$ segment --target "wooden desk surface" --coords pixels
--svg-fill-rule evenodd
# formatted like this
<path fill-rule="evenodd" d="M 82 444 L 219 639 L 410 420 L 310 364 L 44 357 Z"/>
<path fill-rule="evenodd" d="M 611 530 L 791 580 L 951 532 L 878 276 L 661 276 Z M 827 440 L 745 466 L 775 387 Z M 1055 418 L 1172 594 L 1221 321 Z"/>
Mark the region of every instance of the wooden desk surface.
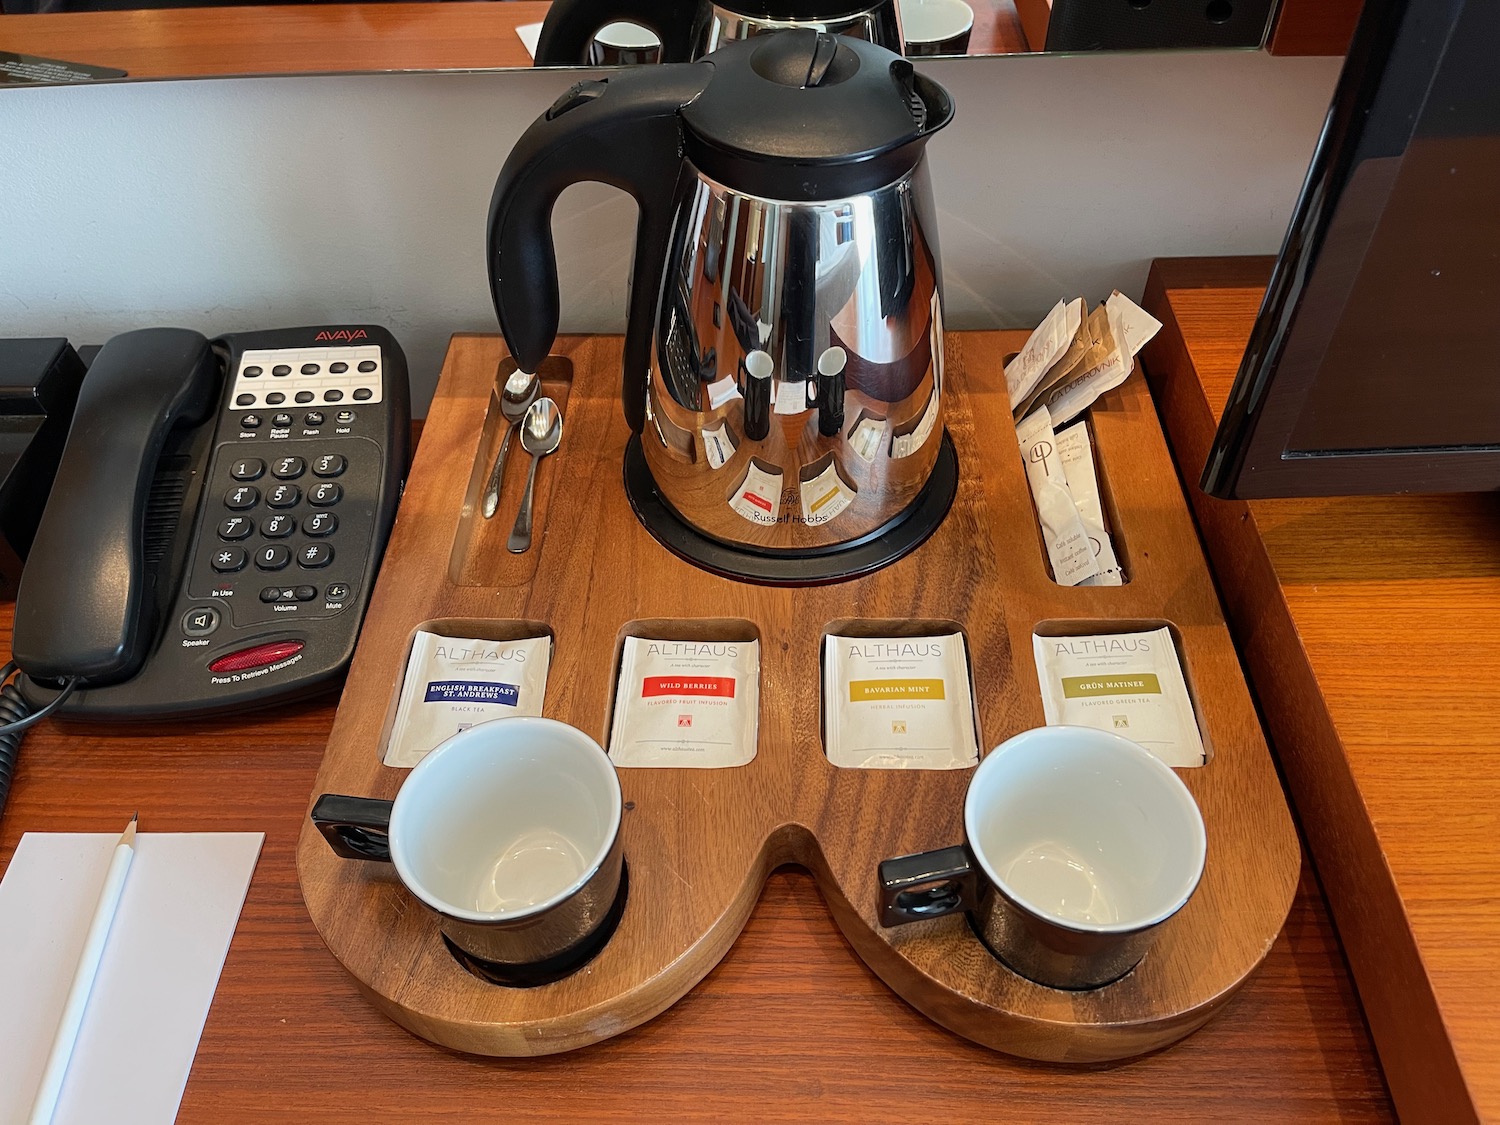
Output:
<path fill-rule="evenodd" d="M 1209 1025 L 1171 1049 L 1124 1063 L 1082 1070 L 1020 1062 L 946 1033 L 901 1001 L 859 961 L 833 924 L 809 876 L 795 869 L 776 873 L 732 952 L 702 983 L 668 1012 L 640 1028 L 582 1052 L 530 1060 L 478 1058 L 434 1048 L 377 1014 L 321 943 L 299 895 L 293 853 L 335 711 L 333 697 L 255 716 L 192 724 L 100 727 L 42 723 L 26 737 L 9 809 L 0 823 L 0 871 L 8 862 L 23 831 L 114 831 L 137 808 L 144 831 L 255 830 L 268 834 L 182 1103 L 181 1123 L 396 1122 L 550 1119 L 894 1120 L 919 1115 L 934 1121 L 1234 1120 L 1389 1121 L 1392 1108 L 1317 885 L 1306 870 L 1285 928 L 1258 973 Z M 0 644 L 8 648 L 12 609 L 0 605 Z"/>
<path fill-rule="evenodd" d="M 1500 1118 L 1500 863 L 1500 667 L 1493 655 L 1500 628 L 1500 497 L 1468 495 L 1221 501 L 1204 496 L 1195 486 L 1269 278 L 1270 259 L 1157 261 L 1148 284 L 1147 305 L 1167 325 L 1144 356 L 1152 387 L 1215 569 L 1221 592 L 1350 961 L 1402 1119 L 1444 1121 Z"/>
<path fill-rule="evenodd" d="M 509 0 L 505 2 L 326 4 L 322 3 L 85 12 L 0 17 L 0 50 L 126 70 L 131 78 L 156 78 L 402 70 L 529 68 L 532 64 L 515 28 L 543 20 L 551 0 Z M 969 53 L 975 55 L 1027 51 L 1013 0 L 977 0 Z"/>

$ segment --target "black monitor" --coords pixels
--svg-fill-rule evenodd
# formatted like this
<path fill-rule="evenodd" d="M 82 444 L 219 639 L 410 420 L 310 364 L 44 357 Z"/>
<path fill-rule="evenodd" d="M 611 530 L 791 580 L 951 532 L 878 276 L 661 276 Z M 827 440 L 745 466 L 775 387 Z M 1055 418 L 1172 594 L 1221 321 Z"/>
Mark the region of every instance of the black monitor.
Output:
<path fill-rule="evenodd" d="M 1500 8 L 1500 0 L 1367 0 L 1302 192 L 1203 474 L 1203 489 L 1226 498 L 1500 490 Z"/>

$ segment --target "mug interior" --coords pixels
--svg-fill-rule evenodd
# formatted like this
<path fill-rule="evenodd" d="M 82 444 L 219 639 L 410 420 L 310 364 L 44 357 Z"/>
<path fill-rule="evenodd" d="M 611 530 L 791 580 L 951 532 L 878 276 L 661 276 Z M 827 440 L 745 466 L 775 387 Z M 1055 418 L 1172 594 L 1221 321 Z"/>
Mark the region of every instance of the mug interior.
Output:
<path fill-rule="evenodd" d="M 1139 745 L 1105 731 L 1057 725 L 1022 733 L 994 750 L 983 760 L 971 783 L 965 805 L 966 832 L 971 847 L 989 879 L 1013 901 L 1039 917 L 1071 929 L 1092 932 L 1128 932 L 1150 926 L 1170 916 L 1188 900 L 1201 877 L 1207 847 L 1202 818 L 1191 793 L 1171 769 Z"/>
<path fill-rule="evenodd" d="M 960 36 L 972 29 L 974 18 L 973 8 L 963 0 L 906 0 L 900 6 L 903 33 L 909 43 L 939 42 Z"/>
<path fill-rule="evenodd" d="M 618 21 L 604 25 L 593 35 L 596 41 L 607 46 L 619 49 L 645 49 L 661 47 L 661 40 L 655 33 L 643 26 L 627 21 Z"/>
<path fill-rule="evenodd" d="M 398 793 L 392 812 L 390 835 L 392 858 L 404 884 L 432 907 L 452 917 L 479 922 L 518 919 L 541 912 L 575 894 L 606 859 L 620 825 L 621 801 L 618 777 L 603 750 L 584 733 L 555 720 L 523 717 L 490 721 L 459 733 L 437 747 L 413 769 Z"/>

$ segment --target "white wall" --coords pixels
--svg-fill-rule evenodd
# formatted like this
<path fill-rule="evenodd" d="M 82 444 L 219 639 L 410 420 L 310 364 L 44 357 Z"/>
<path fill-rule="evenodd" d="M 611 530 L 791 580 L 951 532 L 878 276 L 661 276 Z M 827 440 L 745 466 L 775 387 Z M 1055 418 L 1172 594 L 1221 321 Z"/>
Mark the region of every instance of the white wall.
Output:
<path fill-rule="evenodd" d="M 65 334 L 84 344 L 128 328 L 168 323 L 216 332 L 301 323 L 371 320 L 391 326 L 411 356 L 416 408 L 425 410 L 450 332 L 495 329 L 484 272 L 484 224 L 495 173 L 514 139 L 578 75 L 566 72 L 498 72 L 235 79 L 10 90 L 0 93 L 0 335 Z M 1235 52 L 1006 57 L 930 64 L 926 69 L 956 95 L 958 119 L 930 144 L 951 324 L 957 328 L 1029 326 L 1062 294 L 1102 297 L 1114 286 L 1136 295 L 1153 256 L 1275 252 L 1337 76 L 1338 61 Z M 593 183 L 571 189 L 559 203 L 556 222 L 565 330 L 620 331 L 634 210 L 626 196 Z"/>

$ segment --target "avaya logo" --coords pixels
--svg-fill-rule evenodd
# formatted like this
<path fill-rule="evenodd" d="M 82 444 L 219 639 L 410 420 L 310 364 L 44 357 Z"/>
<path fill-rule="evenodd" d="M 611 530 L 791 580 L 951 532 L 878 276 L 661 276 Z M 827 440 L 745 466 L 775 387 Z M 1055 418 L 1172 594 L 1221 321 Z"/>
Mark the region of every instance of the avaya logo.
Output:
<path fill-rule="evenodd" d="M 320 330 L 315 338 L 315 342 L 320 341 L 346 341 L 350 342 L 360 339 L 368 339 L 368 333 L 363 329 L 340 329 L 338 330 Z"/>

